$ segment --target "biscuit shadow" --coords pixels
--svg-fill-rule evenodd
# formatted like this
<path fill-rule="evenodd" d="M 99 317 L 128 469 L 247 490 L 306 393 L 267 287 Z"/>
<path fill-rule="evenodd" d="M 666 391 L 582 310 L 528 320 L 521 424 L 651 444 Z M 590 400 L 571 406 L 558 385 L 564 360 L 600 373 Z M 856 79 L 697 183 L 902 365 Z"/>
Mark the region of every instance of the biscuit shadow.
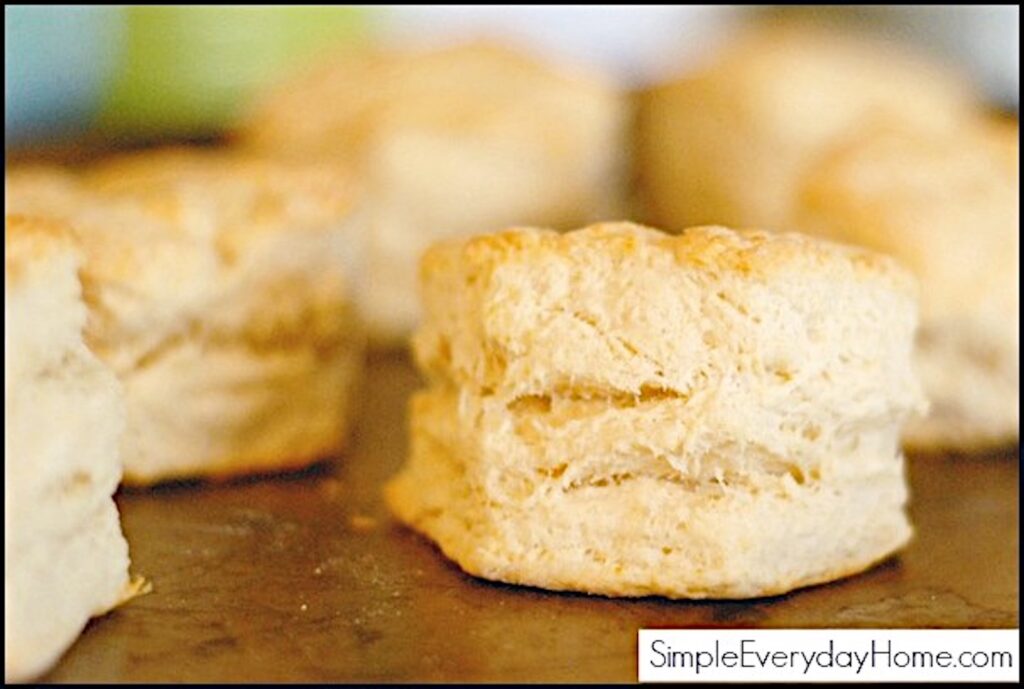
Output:
<path fill-rule="evenodd" d="M 117 494 L 131 495 L 148 494 L 169 494 L 222 487 L 243 487 L 261 483 L 271 480 L 281 483 L 294 483 L 309 482 L 334 475 L 340 457 L 325 457 L 309 465 L 288 469 L 272 469 L 261 472 L 222 476 L 200 477 L 167 480 L 151 485 L 130 485 L 122 484 L 118 489 Z"/>
<path fill-rule="evenodd" d="M 925 462 L 952 461 L 963 462 L 982 461 L 986 462 L 1001 461 L 1019 461 L 1020 453 L 1020 447 L 1019 440 L 1013 442 L 1001 444 L 995 444 L 975 449 L 956 448 L 940 449 L 908 449 L 904 451 L 908 460 L 915 462 Z"/>

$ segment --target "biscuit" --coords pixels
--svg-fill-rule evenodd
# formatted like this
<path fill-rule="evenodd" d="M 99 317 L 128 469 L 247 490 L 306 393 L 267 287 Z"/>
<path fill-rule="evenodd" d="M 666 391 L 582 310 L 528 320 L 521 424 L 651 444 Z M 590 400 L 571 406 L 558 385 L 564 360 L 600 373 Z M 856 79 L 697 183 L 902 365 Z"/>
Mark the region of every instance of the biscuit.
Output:
<path fill-rule="evenodd" d="M 624 164 L 626 112 L 622 97 L 602 77 L 547 65 L 513 50 L 483 42 L 431 50 L 367 49 L 346 53 L 266 94 L 240 129 L 239 141 L 260 150 L 288 156 L 336 158 L 356 166 L 367 185 L 374 217 L 367 255 L 367 281 L 359 296 L 374 342 L 400 345 L 419 318 L 415 288 L 416 265 L 422 251 L 434 241 L 517 224 L 539 224 L 566 229 L 587 221 L 618 214 Z"/>
<path fill-rule="evenodd" d="M 5 229 L 5 682 L 29 681 L 49 669 L 77 637 L 91 617 L 105 613 L 129 595 L 129 555 L 112 495 L 122 475 L 119 447 L 124 427 L 123 397 L 115 377 L 82 342 L 86 316 L 77 271 L 80 263 L 69 231 L 58 224 L 22 216 L 6 216 Z"/>
<path fill-rule="evenodd" d="M 839 145 L 809 170 L 800 195 L 799 227 L 843 241 L 855 242 L 893 255 L 914 271 L 922 284 L 922 326 L 918 337 L 917 364 L 933 409 L 930 415 L 907 426 L 907 443 L 915 449 L 971 449 L 1012 443 L 1019 435 L 1019 181 L 1016 127 L 981 124 L 941 138 L 893 127 L 871 129 Z"/>
<path fill-rule="evenodd" d="M 683 240 L 627 223 L 605 223 L 560 237 L 556 232 L 528 229 L 514 230 L 464 242 L 445 242 L 426 252 L 421 269 L 421 286 L 426 320 L 413 339 L 417 362 L 429 374 L 484 393 L 514 397 L 563 390 L 601 394 L 642 394 L 645 390 L 687 394 L 700 378 L 708 356 L 744 355 L 739 364 L 771 379 L 789 380 L 804 366 L 842 365 L 850 390 L 873 390 L 877 381 L 865 377 L 854 364 L 864 358 L 884 367 L 891 394 L 909 400 L 915 394 L 899 359 L 888 347 L 901 345 L 885 335 L 857 336 L 856 327 L 868 333 L 880 329 L 877 319 L 864 308 L 865 293 L 878 300 L 877 310 L 900 322 L 912 319 L 914 301 L 903 296 L 914 291 L 914 281 L 894 262 L 875 253 L 791 234 L 737 232 L 715 227 L 691 229 Z M 855 324 L 828 316 L 833 310 L 847 310 Z M 758 342 L 761 350 L 751 351 L 745 341 Z M 810 321 L 813 328 L 794 337 Z M 634 302 L 624 302 L 622 294 L 636 297 Z"/>
<path fill-rule="evenodd" d="M 77 176 L 61 203 L 33 209 L 67 218 L 86 257 L 82 272 L 91 316 L 87 331 L 89 342 L 118 375 L 126 392 L 128 421 L 123 450 L 126 483 L 139 485 L 177 478 L 216 477 L 298 468 L 332 455 L 342 447 L 351 414 L 351 394 L 362 366 L 363 332 L 351 298 L 364 222 L 357 190 L 349 175 L 330 165 L 263 161 L 226 153 L 173 151 L 150 152 L 101 164 Z M 15 173 L 8 181 L 9 204 L 33 207 L 37 201 Z"/>
<path fill-rule="evenodd" d="M 420 269 L 425 319 L 414 340 L 414 352 L 431 385 L 411 402 L 411 458 L 385 492 L 396 517 L 428 536 L 467 572 L 500 581 L 618 596 L 658 595 L 682 598 L 744 598 L 775 594 L 859 572 L 903 547 L 913 531 L 904 512 L 906 493 L 898 436 L 903 422 L 925 404 L 910 364 L 916 318 L 916 288 L 909 274 L 883 255 L 796 235 L 702 227 L 674 237 L 632 224 L 600 224 L 567 234 L 523 228 L 431 248 Z"/>
<path fill-rule="evenodd" d="M 765 25 L 742 30 L 711 62 L 675 81 L 652 88 L 638 98 L 636 161 L 640 201 L 650 222 L 671 230 L 707 223 L 789 230 L 797 184 L 802 170 L 828 145 L 867 122 L 878 120 L 900 122 L 923 131 L 946 131 L 973 111 L 973 93 L 953 75 L 882 43 L 805 25 Z"/>

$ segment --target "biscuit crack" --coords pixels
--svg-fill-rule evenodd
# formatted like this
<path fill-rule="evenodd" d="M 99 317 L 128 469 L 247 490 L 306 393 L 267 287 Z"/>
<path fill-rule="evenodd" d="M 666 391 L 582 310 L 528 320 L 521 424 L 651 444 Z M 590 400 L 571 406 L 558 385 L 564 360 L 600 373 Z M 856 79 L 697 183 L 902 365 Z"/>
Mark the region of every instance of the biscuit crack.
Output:
<path fill-rule="evenodd" d="M 584 389 L 578 385 L 572 388 L 558 390 L 553 394 L 526 394 L 517 396 L 506 404 L 508 411 L 539 414 L 550 413 L 555 403 L 602 402 L 619 409 L 633 408 L 644 405 L 675 400 L 685 402 L 690 399 L 690 395 L 674 390 L 657 386 L 643 385 L 637 393 L 600 390 L 596 389 Z"/>
<path fill-rule="evenodd" d="M 660 377 L 664 375 L 662 363 L 640 350 L 635 344 L 623 337 L 609 332 L 600 326 L 594 317 L 579 311 L 559 307 L 554 309 L 555 312 L 565 314 L 588 327 L 599 335 L 610 351 L 617 353 L 621 356 L 621 350 L 625 350 L 629 355 L 640 358 L 654 367 L 656 376 Z M 618 348 L 614 347 L 613 342 L 619 344 Z"/>

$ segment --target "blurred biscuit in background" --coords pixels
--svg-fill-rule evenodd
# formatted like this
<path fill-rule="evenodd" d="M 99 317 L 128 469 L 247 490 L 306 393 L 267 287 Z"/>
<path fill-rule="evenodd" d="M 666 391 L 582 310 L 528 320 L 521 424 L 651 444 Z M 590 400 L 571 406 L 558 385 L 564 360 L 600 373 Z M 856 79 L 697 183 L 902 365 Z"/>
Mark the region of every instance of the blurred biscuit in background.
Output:
<path fill-rule="evenodd" d="M 790 229 L 796 186 L 803 170 L 829 143 L 872 120 L 891 120 L 922 131 L 946 131 L 971 111 L 974 95 L 955 76 L 884 43 L 825 28 L 788 22 L 757 24 L 743 28 L 708 63 L 675 81 L 639 94 L 636 159 L 640 201 L 650 222 L 676 231 L 695 224 L 712 223 Z"/>
<path fill-rule="evenodd" d="M 121 532 L 118 512 L 112 498 L 123 472 L 119 448 L 125 424 L 124 398 L 114 374 L 85 345 L 82 334 L 87 318 L 77 271 L 81 260 L 69 229 L 58 223 L 24 216 L 5 217 L 5 681 L 28 681 L 46 671 L 72 643 L 92 616 L 104 613 L 130 596 L 128 546 Z"/>
<path fill-rule="evenodd" d="M 5 167 L 5 209 L 7 213 L 22 214 L 27 213 L 42 216 L 65 215 L 72 213 L 77 204 L 76 200 L 79 186 L 78 177 L 71 169 L 43 163 L 28 163 Z"/>
<path fill-rule="evenodd" d="M 374 218 L 367 255 L 367 278 L 360 296 L 374 342 L 398 344 L 420 319 L 415 286 L 416 265 L 422 251 L 435 240 L 468 235 L 513 224 L 539 224 L 564 229 L 619 213 L 625 155 L 626 108 L 616 88 L 602 76 L 565 69 L 498 45 L 479 42 L 432 50 L 370 49 L 346 53 L 266 94 L 240 129 L 239 141 L 254 148 L 296 158 L 335 158 L 355 165 L 366 184 Z"/>
<path fill-rule="evenodd" d="M 7 178 L 8 208 L 60 217 L 69 223 L 85 257 L 82 274 L 91 317 L 85 334 L 92 348 L 118 373 L 127 397 L 128 426 L 123 446 L 126 484 L 146 484 L 169 479 L 225 476 L 297 468 L 334 454 L 343 444 L 351 413 L 350 396 L 362 364 L 363 333 L 354 310 L 352 280 L 363 229 L 358 190 L 348 174 L 332 165 L 261 161 L 227 153 L 181 151 L 146 152 L 103 163 L 76 176 L 62 170 L 13 172 Z"/>
<path fill-rule="evenodd" d="M 895 256 L 916 273 L 922 285 L 922 327 L 918 336 L 917 364 L 932 405 L 929 417 L 909 425 L 906 440 L 911 447 L 926 449 L 957 448 L 968 450 L 1014 442 L 1019 437 L 1019 144 L 1016 124 L 1006 121 L 978 121 L 944 137 L 930 136 L 919 130 L 883 127 L 860 133 L 832 150 L 808 170 L 801 188 L 798 227 L 835 238 L 862 244 Z"/>

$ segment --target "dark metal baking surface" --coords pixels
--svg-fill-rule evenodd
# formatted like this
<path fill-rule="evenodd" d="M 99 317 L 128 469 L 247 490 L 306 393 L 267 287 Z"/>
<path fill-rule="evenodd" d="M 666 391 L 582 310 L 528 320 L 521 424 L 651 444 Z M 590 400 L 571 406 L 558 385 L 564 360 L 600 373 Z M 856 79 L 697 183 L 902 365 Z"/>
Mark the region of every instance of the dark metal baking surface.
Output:
<path fill-rule="evenodd" d="M 337 462 L 299 475 L 221 485 L 185 485 L 121 494 L 118 499 L 136 571 L 152 581 L 154 590 L 93 623 L 45 680 L 56 681 L 582 681 L 631 681 L 636 679 L 636 630 L 642 627 L 1017 627 L 1018 621 L 1018 450 L 987 458 L 919 457 L 910 462 L 916 540 L 904 554 L 860 576 L 774 598 L 743 602 L 674 602 L 660 599 L 618 600 L 492 584 L 466 576 L 427 542 L 392 522 L 380 498 L 380 486 L 404 461 L 406 397 L 420 383 L 406 358 L 394 356 L 372 360 L 362 391 L 362 410 L 350 452 Z"/>

